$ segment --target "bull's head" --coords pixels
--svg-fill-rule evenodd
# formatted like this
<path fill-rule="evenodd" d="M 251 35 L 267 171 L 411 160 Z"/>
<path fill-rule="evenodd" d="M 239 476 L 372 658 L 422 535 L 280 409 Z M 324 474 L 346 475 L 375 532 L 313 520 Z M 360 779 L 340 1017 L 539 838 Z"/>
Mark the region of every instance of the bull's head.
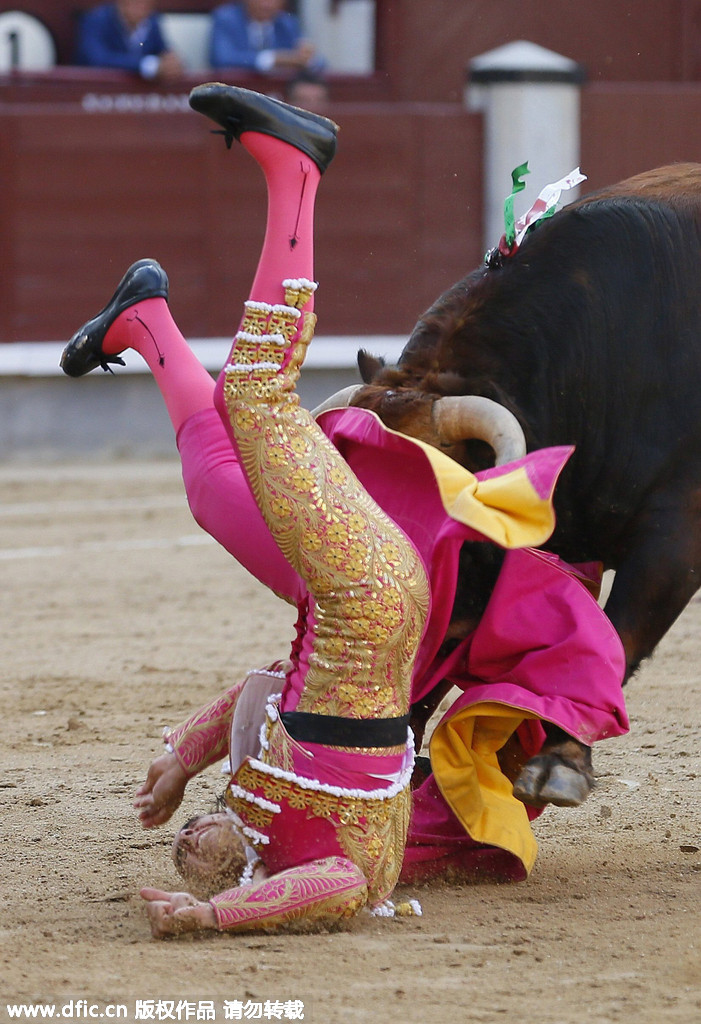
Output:
<path fill-rule="evenodd" d="M 407 374 L 399 370 L 386 369 L 382 362 L 361 351 L 358 361 L 364 384 L 350 386 L 333 395 L 314 410 L 315 416 L 328 409 L 351 406 L 365 408 L 375 412 L 387 427 L 429 443 L 467 466 L 470 461 L 465 452 L 465 443 L 474 439 L 485 443 L 494 451 L 494 464 L 501 465 L 526 455 L 526 443 L 523 431 L 516 417 L 500 403 L 481 396 L 446 394 L 445 390 L 452 390 L 451 383 L 430 374 L 422 379 L 407 379 Z"/>

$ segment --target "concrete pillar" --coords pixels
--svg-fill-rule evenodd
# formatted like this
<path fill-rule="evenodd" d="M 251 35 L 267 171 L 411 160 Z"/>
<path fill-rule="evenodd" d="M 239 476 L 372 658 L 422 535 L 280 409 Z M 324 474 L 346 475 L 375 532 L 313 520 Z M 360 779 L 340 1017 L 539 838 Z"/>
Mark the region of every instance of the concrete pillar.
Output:
<path fill-rule="evenodd" d="M 580 164 L 580 89 L 584 76 L 583 67 L 576 62 L 530 42 L 521 41 L 510 43 L 474 58 L 469 64 L 466 100 L 467 107 L 484 114 L 484 195 L 485 250 L 495 247 L 504 231 L 503 202 L 511 190 L 511 170 L 527 161 L 531 172 L 526 179 L 526 189 L 515 198 L 514 210 L 517 217 L 526 212 L 544 186 L 561 178 Z M 565 201 L 571 201 L 578 194 L 574 190 L 566 194 Z"/>
<path fill-rule="evenodd" d="M 329 70 L 335 73 L 367 75 L 375 71 L 375 0 L 298 0 L 297 8 L 306 37 L 312 40 L 318 51 L 327 61 Z"/>

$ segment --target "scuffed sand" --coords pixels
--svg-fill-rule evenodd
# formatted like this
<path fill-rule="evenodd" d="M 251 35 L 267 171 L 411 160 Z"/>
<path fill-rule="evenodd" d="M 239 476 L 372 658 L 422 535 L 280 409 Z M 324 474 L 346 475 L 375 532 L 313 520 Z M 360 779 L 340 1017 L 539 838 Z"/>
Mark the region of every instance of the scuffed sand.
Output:
<path fill-rule="evenodd" d="M 423 918 L 359 919 L 348 931 L 331 934 L 235 936 L 163 942 L 152 940 L 137 892 L 144 883 L 176 889 L 179 882 L 168 858 L 173 827 L 143 833 L 131 808 L 132 797 L 160 743 L 161 732 L 253 666 L 287 654 L 294 613 L 257 584 L 201 533 L 189 516 L 176 462 L 0 468 L 0 546 L 4 671 L 2 677 L 2 883 L 0 1021 L 7 1002 L 65 1003 L 82 997 L 95 1004 L 126 1003 L 133 1015 L 136 1000 L 214 1000 L 223 1021 L 222 1000 L 303 1000 L 305 1020 L 321 1024 L 386 1024 L 393 1021 L 546 1024 L 627 1022 L 692 1024 L 701 1019 L 701 822 L 699 712 L 701 705 L 701 602 L 694 601 L 628 691 L 631 735 L 600 745 L 595 754 L 598 788 L 583 809 L 549 811 L 535 824 L 542 851 L 530 881 L 520 885 L 411 889 L 423 906 Z M 210 807 L 223 782 L 213 769 L 190 786 L 179 818 Z"/>

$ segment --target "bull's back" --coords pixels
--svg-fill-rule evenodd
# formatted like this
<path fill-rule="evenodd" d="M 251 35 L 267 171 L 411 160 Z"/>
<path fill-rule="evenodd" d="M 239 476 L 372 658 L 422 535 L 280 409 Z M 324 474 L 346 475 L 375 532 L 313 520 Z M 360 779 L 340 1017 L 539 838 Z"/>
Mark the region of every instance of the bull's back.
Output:
<path fill-rule="evenodd" d="M 694 201 L 701 205 L 701 164 L 688 162 L 683 162 L 664 166 L 640 173 L 585 196 L 571 204 L 573 208 L 606 198 L 637 197 L 645 199 L 664 201 L 674 205 L 685 202 Z"/>
<path fill-rule="evenodd" d="M 701 189 L 701 164 L 680 164 L 648 171 L 581 199 L 541 225 L 501 267 L 474 275 L 449 291 L 438 305 L 449 342 L 437 348 L 442 369 L 458 369 L 467 393 L 503 394 L 529 431 L 529 447 L 574 443 L 576 450 L 556 494 L 559 526 L 553 544 L 565 556 L 600 558 L 613 565 L 616 550 L 631 521 L 678 477 L 701 488 Z M 493 367 L 494 393 L 485 393 L 485 377 L 471 370 Z"/>

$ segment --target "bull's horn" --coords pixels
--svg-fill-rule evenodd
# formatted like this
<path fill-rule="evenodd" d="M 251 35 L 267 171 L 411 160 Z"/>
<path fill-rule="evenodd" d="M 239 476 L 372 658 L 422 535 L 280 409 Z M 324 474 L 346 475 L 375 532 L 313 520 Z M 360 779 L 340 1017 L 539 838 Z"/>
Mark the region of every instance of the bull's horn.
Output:
<path fill-rule="evenodd" d="M 355 384 L 347 387 L 330 396 L 312 411 L 312 415 L 316 418 L 323 412 L 331 409 L 344 408 L 349 406 L 351 401 L 354 396 L 364 385 L 360 384 Z"/>
<path fill-rule="evenodd" d="M 432 414 L 434 426 L 442 440 L 452 443 L 469 439 L 481 439 L 490 445 L 495 452 L 497 466 L 522 458 L 526 453 L 526 444 L 523 431 L 516 417 L 503 406 L 493 400 L 478 396 L 447 396 L 434 401 Z"/>

